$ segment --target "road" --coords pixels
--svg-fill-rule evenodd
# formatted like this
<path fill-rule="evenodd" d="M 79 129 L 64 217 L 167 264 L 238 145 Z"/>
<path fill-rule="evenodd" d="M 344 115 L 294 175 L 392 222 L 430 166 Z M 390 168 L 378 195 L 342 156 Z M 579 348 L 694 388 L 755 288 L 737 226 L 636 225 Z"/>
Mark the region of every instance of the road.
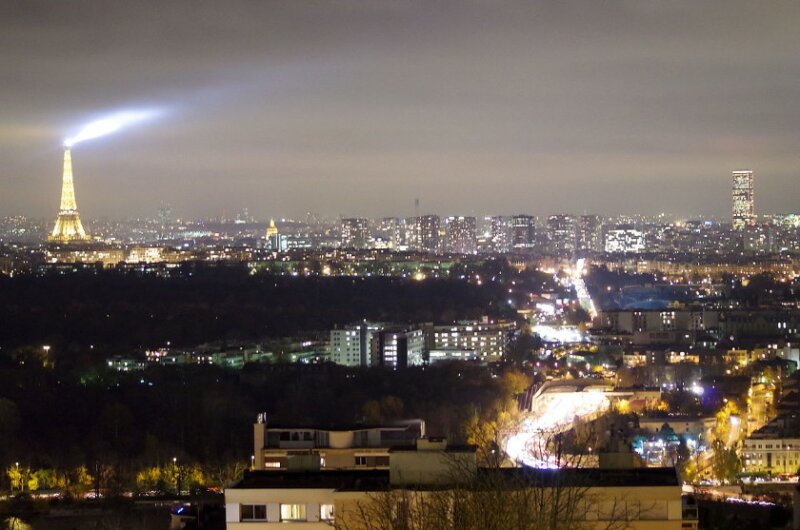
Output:
<path fill-rule="evenodd" d="M 576 392 L 554 392 L 541 394 L 533 399 L 530 411 L 520 423 L 517 430 L 507 437 L 504 449 L 511 459 L 518 463 L 534 467 L 545 468 L 561 467 L 564 463 L 558 461 L 556 455 L 552 453 L 552 442 L 556 435 L 570 430 L 577 419 L 593 419 L 607 410 L 609 406 L 608 397 L 602 391 L 578 391 Z"/>
<path fill-rule="evenodd" d="M 593 320 L 597 315 L 597 311 L 583 278 L 586 271 L 586 262 L 585 258 L 581 258 L 576 261 L 576 264 L 571 276 L 572 283 L 576 291 L 579 304 L 591 317 Z"/>

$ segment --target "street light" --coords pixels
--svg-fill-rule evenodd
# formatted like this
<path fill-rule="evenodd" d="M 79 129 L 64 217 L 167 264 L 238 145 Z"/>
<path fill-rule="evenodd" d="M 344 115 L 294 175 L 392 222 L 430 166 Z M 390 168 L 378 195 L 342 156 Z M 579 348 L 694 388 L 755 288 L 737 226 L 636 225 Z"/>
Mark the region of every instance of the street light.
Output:
<path fill-rule="evenodd" d="M 255 459 L 255 456 L 253 455 L 251 455 L 251 469 L 255 469 L 254 463 Z"/>
<path fill-rule="evenodd" d="M 173 465 L 175 469 L 176 475 L 176 495 L 180 497 L 181 491 L 181 470 L 177 463 L 177 457 L 173 457 Z"/>

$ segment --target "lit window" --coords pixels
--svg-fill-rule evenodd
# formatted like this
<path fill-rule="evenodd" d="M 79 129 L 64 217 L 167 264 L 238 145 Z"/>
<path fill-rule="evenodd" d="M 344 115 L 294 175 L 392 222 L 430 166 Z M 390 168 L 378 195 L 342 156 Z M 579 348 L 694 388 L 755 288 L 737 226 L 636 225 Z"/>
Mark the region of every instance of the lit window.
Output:
<path fill-rule="evenodd" d="M 241 505 L 241 514 L 240 521 L 261 521 L 266 520 L 266 505 Z"/>
<path fill-rule="evenodd" d="M 320 519 L 323 521 L 332 521 L 334 518 L 334 504 L 320 504 Z"/>
<path fill-rule="evenodd" d="M 281 521 L 306 521 L 306 505 L 302 504 L 280 504 L 280 517 Z"/>

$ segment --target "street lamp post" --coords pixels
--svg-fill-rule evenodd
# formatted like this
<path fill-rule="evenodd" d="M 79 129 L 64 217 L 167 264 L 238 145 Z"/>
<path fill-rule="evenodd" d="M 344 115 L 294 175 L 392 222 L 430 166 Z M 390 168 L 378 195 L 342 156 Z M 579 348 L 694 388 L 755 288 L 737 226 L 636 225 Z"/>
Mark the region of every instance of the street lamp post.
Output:
<path fill-rule="evenodd" d="M 180 497 L 181 491 L 181 485 L 182 479 L 180 466 L 178 466 L 177 461 L 177 457 L 173 457 L 173 465 L 175 469 L 176 475 L 176 495 Z"/>

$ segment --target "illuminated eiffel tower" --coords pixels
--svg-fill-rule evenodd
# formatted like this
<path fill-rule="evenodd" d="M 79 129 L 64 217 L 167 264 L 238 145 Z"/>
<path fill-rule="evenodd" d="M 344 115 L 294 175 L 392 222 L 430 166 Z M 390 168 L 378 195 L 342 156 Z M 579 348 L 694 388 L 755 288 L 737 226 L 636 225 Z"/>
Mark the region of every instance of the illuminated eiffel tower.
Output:
<path fill-rule="evenodd" d="M 62 188 L 61 200 L 59 212 L 52 232 L 48 239 L 51 242 L 65 243 L 82 242 L 89 241 L 90 237 L 86 233 L 82 225 L 76 203 L 72 170 L 71 153 L 69 146 L 64 148 L 64 158 Z"/>

